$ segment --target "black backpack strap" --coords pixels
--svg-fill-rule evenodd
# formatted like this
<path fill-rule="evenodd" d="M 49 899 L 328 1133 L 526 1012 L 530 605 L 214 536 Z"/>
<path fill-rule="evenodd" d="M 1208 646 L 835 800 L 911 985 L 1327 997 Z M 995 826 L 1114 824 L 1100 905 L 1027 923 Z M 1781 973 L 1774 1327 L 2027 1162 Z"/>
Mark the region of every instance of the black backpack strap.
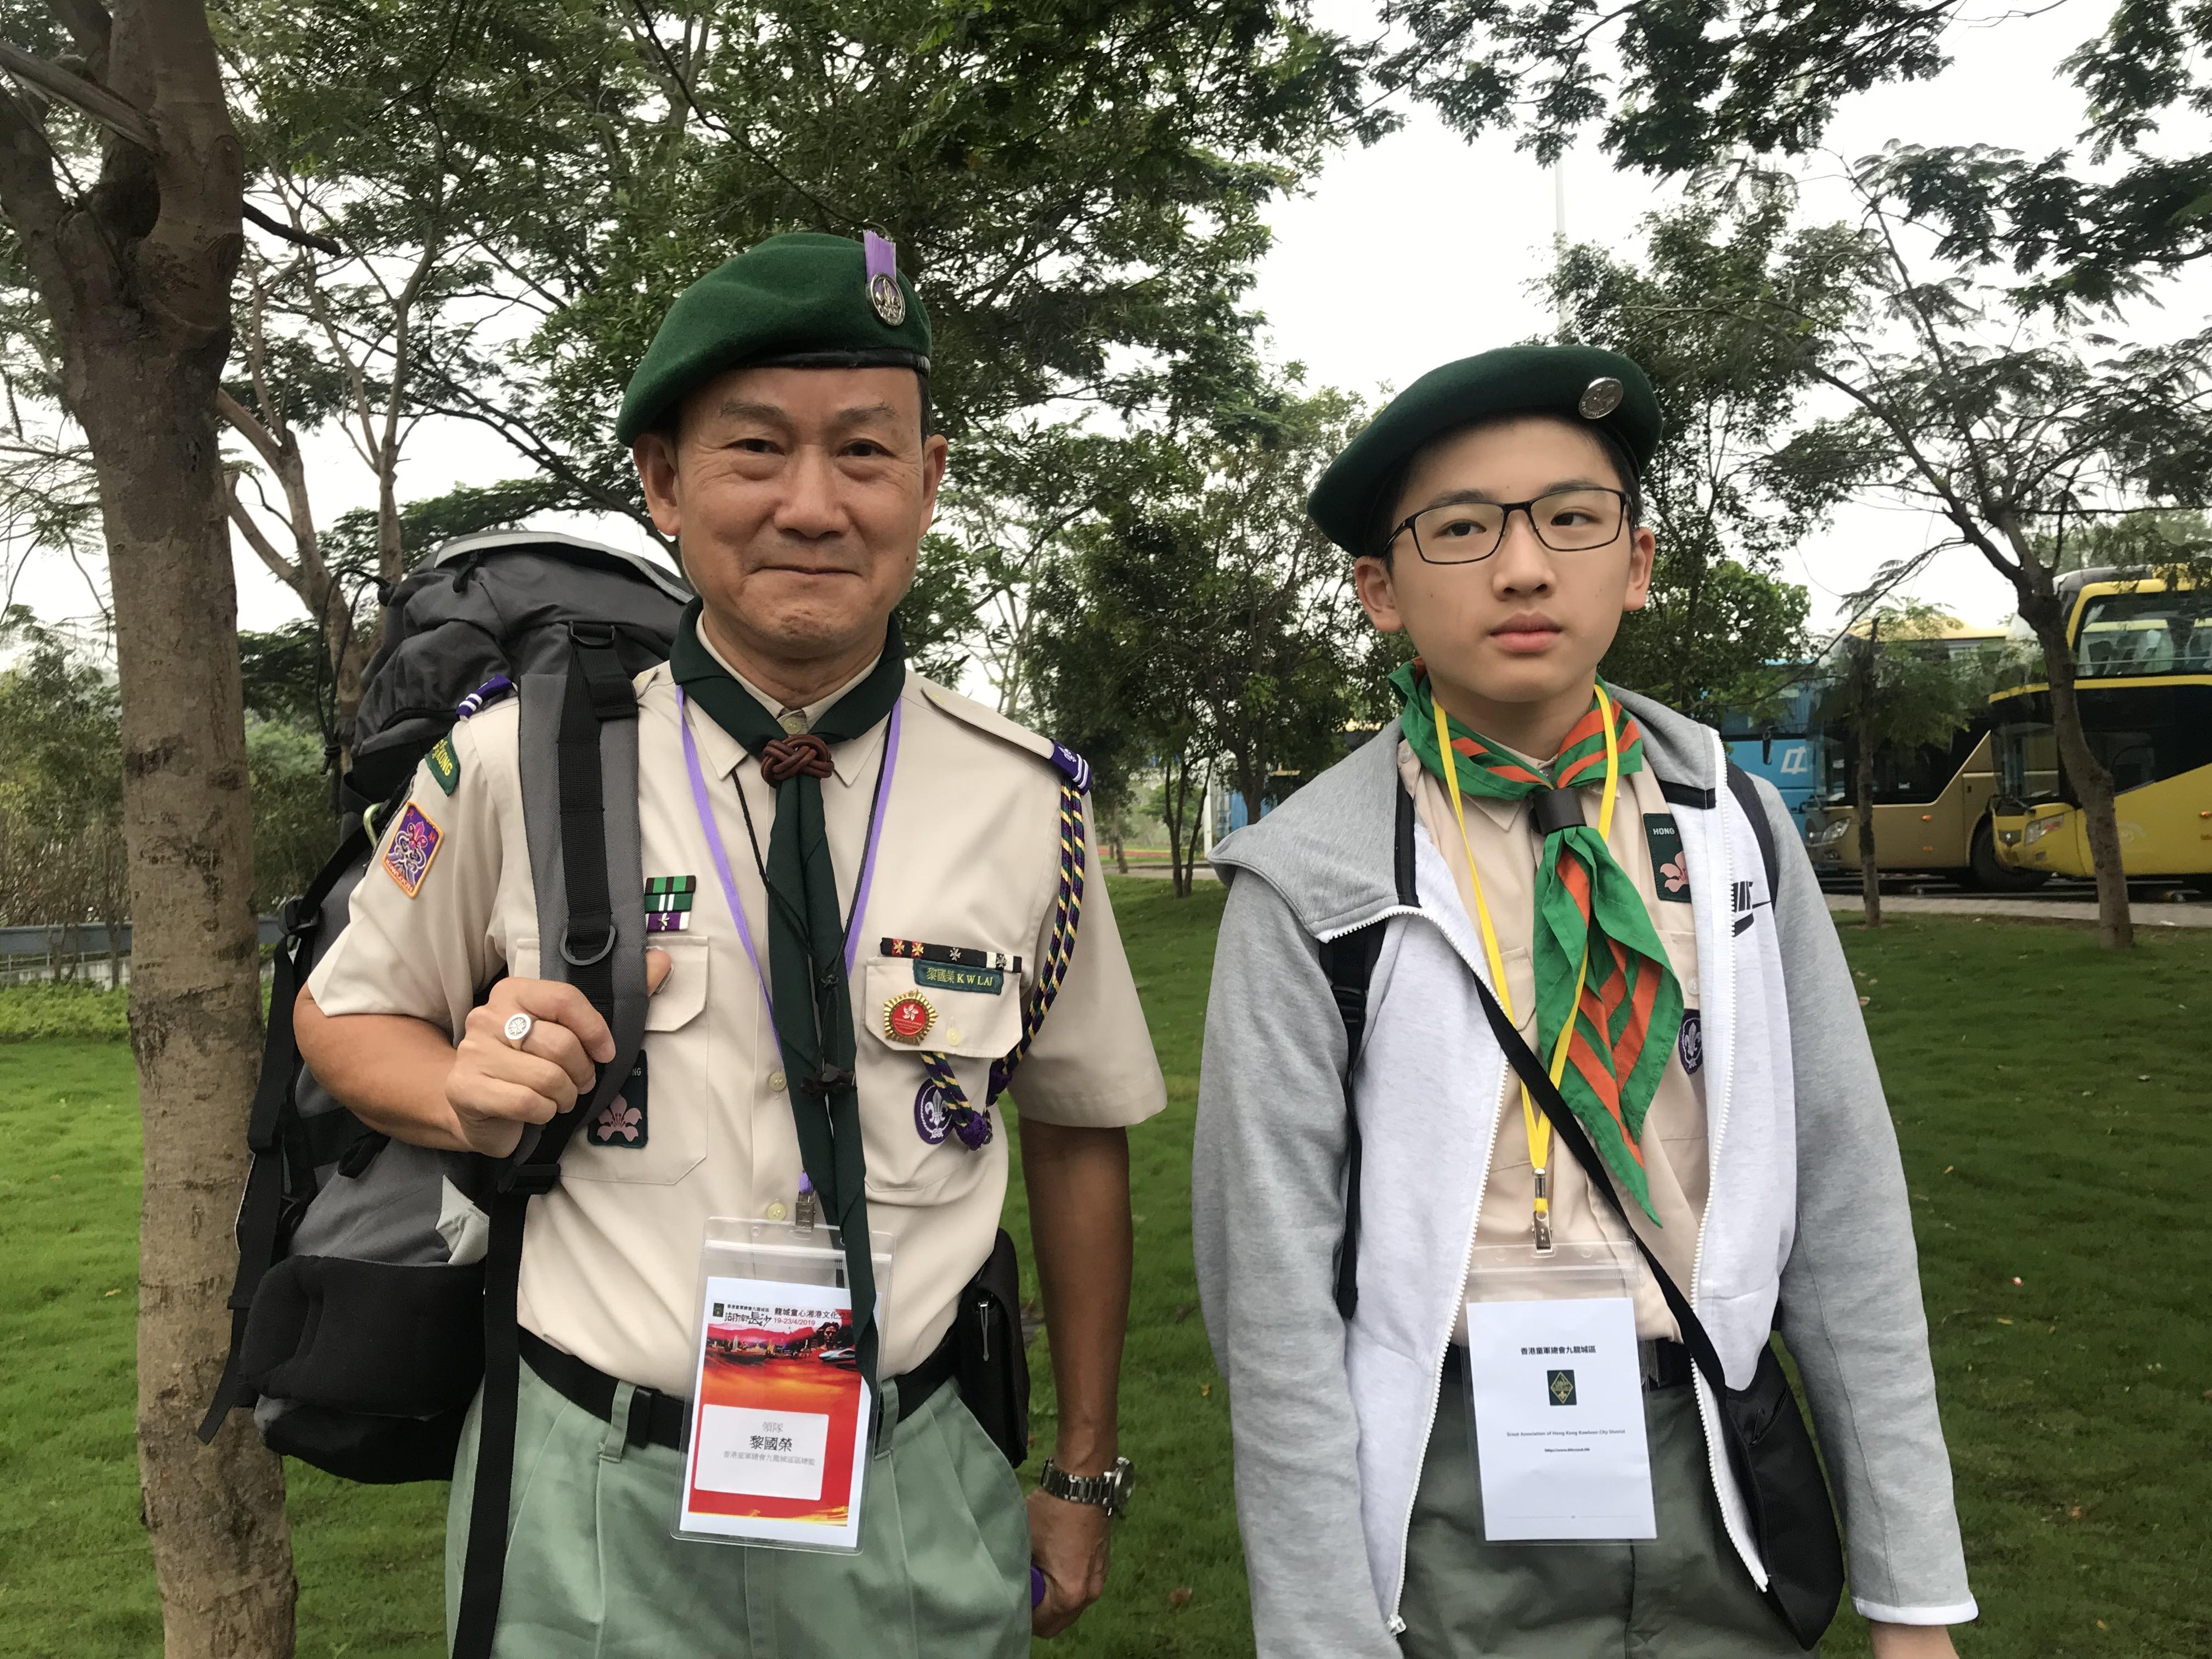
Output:
<path fill-rule="evenodd" d="M 1748 817 L 1758 844 L 1771 904 L 1778 897 L 1778 858 L 1771 825 L 1750 775 L 1731 760 L 1726 767 L 1728 789 Z"/>
<path fill-rule="evenodd" d="M 198 1432 L 203 1443 L 212 1442 L 231 1408 L 252 1402 L 240 1389 L 240 1358 L 248 1312 L 283 1243 L 288 1164 L 286 1141 L 301 1123 L 293 1094 L 301 1064 L 294 1029 L 294 1007 L 303 977 L 301 967 L 322 926 L 322 907 L 335 885 L 372 850 L 368 831 L 357 820 L 304 892 L 283 908 L 284 936 L 273 958 L 271 999 L 261 1067 L 249 1120 L 247 1139 L 252 1161 L 235 1226 L 240 1261 L 228 1304 L 232 1315 L 231 1344 L 222 1376 Z M 360 1123 L 342 1109 L 317 1121 L 356 1133 Z"/>
<path fill-rule="evenodd" d="M 1338 1254 L 1334 1299 L 1340 1316 L 1349 1322 L 1356 1312 L 1358 1299 L 1357 1267 L 1361 1214 L 1362 1138 L 1351 1079 L 1363 1047 L 1368 1017 L 1368 991 L 1388 921 L 1378 921 L 1319 944 L 1320 963 L 1339 1009 L 1346 1036 L 1346 1054 L 1343 1078 L 1347 1138 L 1345 1227 Z M 1397 904 L 1416 906 L 1412 795 L 1401 787 L 1397 793 L 1394 845 L 1394 871 Z"/>
<path fill-rule="evenodd" d="M 573 657 L 568 673 L 526 681 L 521 738 L 526 817 L 541 923 L 540 974 L 574 984 L 610 1025 L 617 1051 L 586 1100 L 548 1123 L 497 1172 L 490 1203 L 484 1294 L 485 1372 L 474 1485 L 453 1659 L 489 1659 L 501 1600 L 520 1382 L 519 1278 L 529 1200 L 558 1185 L 560 1157 L 580 1123 L 602 1109 L 624 1086 L 642 1048 L 645 1001 L 641 860 L 636 793 L 636 704 L 630 678 L 617 653 L 612 629 L 573 624 Z M 557 823 L 557 862 L 540 855 L 546 817 Z M 554 758 L 549 769 L 537 750 L 550 746 Z M 544 716 L 556 715 L 549 745 Z M 637 948 L 617 949 L 625 937 Z"/>
<path fill-rule="evenodd" d="M 1347 1042 L 1343 1083 L 1347 1136 L 1344 1231 L 1338 1255 L 1334 1297 L 1340 1316 L 1348 1322 L 1357 1308 L 1357 1261 L 1361 1200 L 1362 1138 L 1351 1079 L 1364 1039 L 1369 984 L 1382 944 L 1384 923 L 1376 922 L 1319 944 L 1320 963 L 1342 1018 Z"/>

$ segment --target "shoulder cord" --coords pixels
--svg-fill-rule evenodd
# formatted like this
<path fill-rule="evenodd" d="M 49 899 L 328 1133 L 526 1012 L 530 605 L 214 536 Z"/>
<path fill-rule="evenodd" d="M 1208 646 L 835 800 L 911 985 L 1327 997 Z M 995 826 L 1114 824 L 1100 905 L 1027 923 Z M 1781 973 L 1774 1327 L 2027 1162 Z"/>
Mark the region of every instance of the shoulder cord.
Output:
<path fill-rule="evenodd" d="M 1066 975 L 1076 942 L 1085 884 L 1087 844 L 1083 794 L 1071 780 L 1061 786 L 1059 810 L 1060 870 L 1053 928 L 1035 985 L 1024 1004 L 1021 1038 L 1006 1055 L 991 1062 L 988 1100 L 980 1112 L 969 1103 L 945 1054 L 930 1050 L 919 1055 L 926 1073 L 941 1095 L 951 1133 L 973 1151 L 988 1145 L 994 1133 L 989 1111 L 1010 1083 L 1012 1073 L 1030 1049 Z"/>

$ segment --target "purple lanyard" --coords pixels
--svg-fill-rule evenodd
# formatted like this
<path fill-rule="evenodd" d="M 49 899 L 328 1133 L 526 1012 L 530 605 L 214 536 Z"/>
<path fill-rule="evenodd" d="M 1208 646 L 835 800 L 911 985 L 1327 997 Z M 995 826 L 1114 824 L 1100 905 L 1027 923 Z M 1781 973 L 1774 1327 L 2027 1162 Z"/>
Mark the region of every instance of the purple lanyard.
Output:
<path fill-rule="evenodd" d="M 726 848 L 712 809 L 705 779 L 689 721 L 687 700 L 681 687 L 675 688 L 687 770 L 695 807 L 717 877 L 752 968 L 774 1030 L 774 1014 L 766 977 L 744 911 Z M 845 941 L 845 969 L 848 981 L 854 966 L 884 823 L 884 810 L 896 770 L 900 740 L 902 699 L 894 703 L 889 717 L 886 748 L 872 807 L 870 829 Z"/>

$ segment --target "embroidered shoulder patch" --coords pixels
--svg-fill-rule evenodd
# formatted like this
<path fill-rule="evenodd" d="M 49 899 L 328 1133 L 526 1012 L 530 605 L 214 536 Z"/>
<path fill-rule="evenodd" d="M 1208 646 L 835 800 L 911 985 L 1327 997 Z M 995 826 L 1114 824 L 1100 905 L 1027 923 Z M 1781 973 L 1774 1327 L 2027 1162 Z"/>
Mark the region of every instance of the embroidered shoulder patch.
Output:
<path fill-rule="evenodd" d="M 1671 813 L 1644 814 L 1643 819 L 1656 893 L 1662 900 L 1687 904 L 1692 902 L 1688 871 L 1679 829 Z"/>
<path fill-rule="evenodd" d="M 431 775 L 447 795 L 451 796 L 457 787 L 460 771 L 457 755 L 449 736 L 441 738 L 426 757 Z"/>
<path fill-rule="evenodd" d="M 412 800 L 404 809 L 386 842 L 380 863 L 387 872 L 410 900 L 416 896 L 442 842 L 442 831 Z"/>

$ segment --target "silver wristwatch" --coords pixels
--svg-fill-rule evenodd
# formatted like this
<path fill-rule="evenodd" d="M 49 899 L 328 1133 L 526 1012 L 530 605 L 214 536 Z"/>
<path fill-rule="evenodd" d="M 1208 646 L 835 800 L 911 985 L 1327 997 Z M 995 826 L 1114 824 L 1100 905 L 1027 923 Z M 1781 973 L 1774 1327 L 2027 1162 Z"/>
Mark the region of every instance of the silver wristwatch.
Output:
<path fill-rule="evenodd" d="M 1109 1471 L 1098 1475 L 1073 1476 L 1048 1457 L 1039 1480 L 1040 1489 L 1053 1498 L 1103 1508 L 1110 1518 L 1118 1519 L 1125 1513 L 1134 1480 L 1133 1466 L 1127 1457 L 1119 1457 Z"/>

